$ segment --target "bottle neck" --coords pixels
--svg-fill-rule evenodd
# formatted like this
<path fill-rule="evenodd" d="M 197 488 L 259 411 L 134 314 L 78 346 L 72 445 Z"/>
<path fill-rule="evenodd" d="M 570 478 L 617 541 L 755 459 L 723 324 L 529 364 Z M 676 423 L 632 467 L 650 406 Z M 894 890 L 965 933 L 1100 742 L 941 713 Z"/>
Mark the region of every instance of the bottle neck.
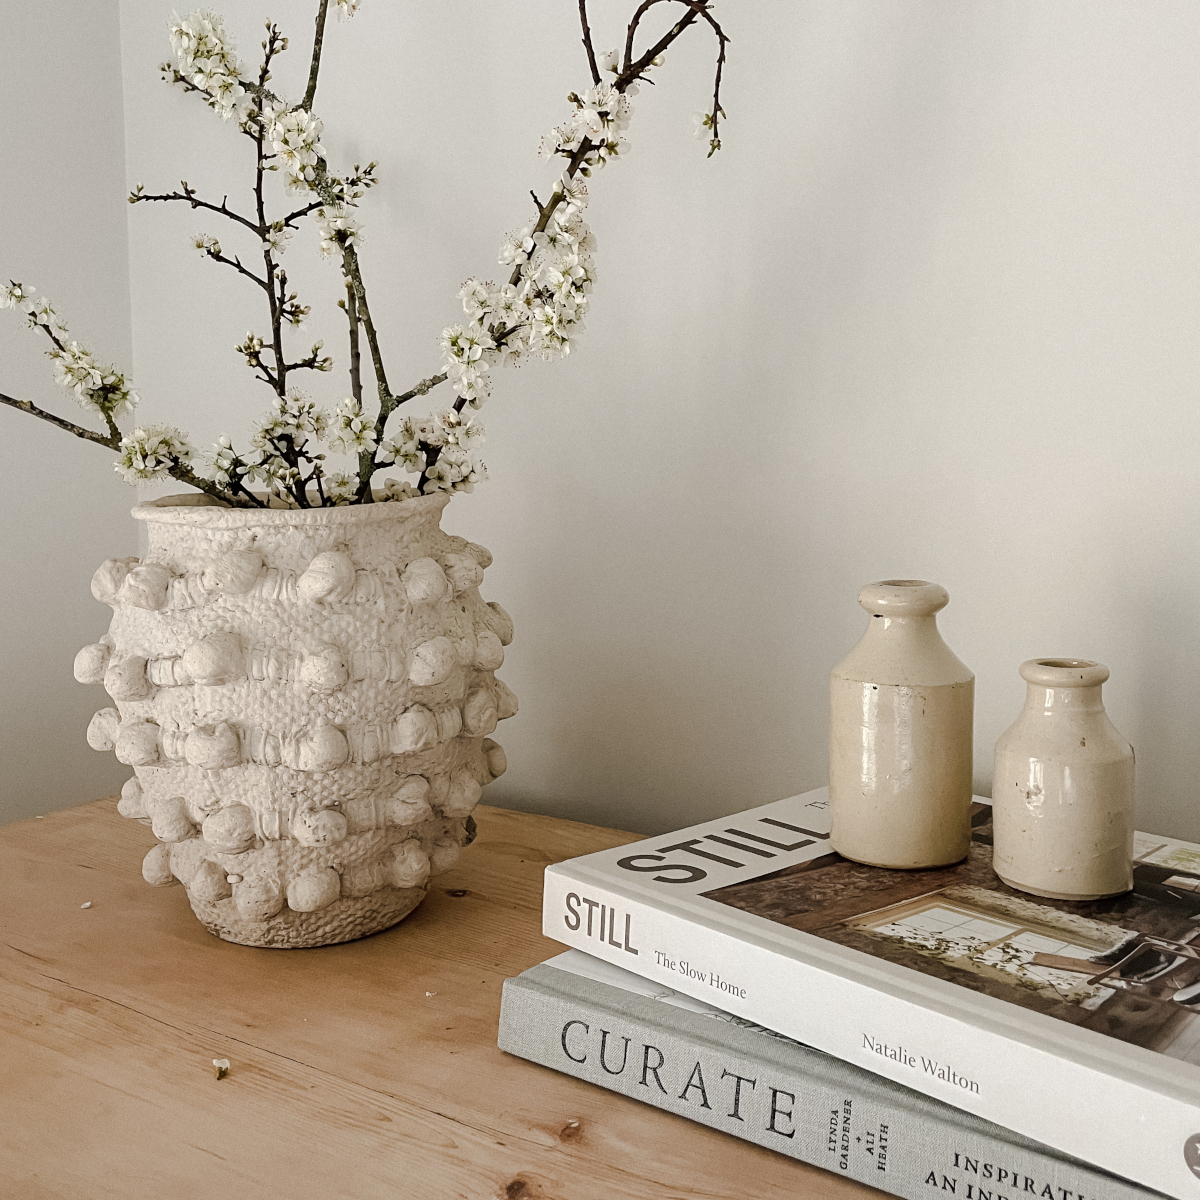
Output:
<path fill-rule="evenodd" d="M 942 638 L 934 614 L 897 616 L 889 615 L 871 616 L 862 639 L 846 658 L 834 668 L 835 678 L 909 686 L 969 683 L 974 675 L 953 653 Z"/>
<path fill-rule="evenodd" d="M 866 636 L 874 641 L 902 641 L 922 645 L 945 646 L 938 627 L 935 614 L 916 616 L 872 616 L 868 624 Z"/>
<path fill-rule="evenodd" d="M 1026 710 L 1047 715 L 1105 712 L 1102 697 L 1102 685 L 1086 687 L 1047 687 L 1041 684 L 1027 683 Z"/>

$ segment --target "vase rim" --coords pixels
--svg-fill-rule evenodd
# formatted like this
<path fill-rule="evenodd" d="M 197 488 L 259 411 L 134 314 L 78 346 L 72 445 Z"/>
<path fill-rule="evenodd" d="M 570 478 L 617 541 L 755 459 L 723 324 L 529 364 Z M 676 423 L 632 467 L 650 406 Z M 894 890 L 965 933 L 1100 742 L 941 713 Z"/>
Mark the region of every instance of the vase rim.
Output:
<path fill-rule="evenodd" d="M 139 503 L 130 510 L 134 519 L 149 522 L 212 528 L 244 528 L 264 525 L 309 527 L 327 525 L 350 525 L 429 513 L 440 513 L 450 501 L 450 495 L 444 491 L 402 500 L 384 500 L 382 492 L 376 491 L 377 503 L 308 508 L 237 508 L 225 505 L 202 492 L 174 494 Z"/>
<path fill-rule="evenodd" d="M 1099 686 L 1110 678 L 1109 668 L 1103 664 L 1092 660 L 1048 656 L 1027 660 L 1019 668 L 1020 676 L 1029 683 L 1048 688 L 1082 688 Z"/>

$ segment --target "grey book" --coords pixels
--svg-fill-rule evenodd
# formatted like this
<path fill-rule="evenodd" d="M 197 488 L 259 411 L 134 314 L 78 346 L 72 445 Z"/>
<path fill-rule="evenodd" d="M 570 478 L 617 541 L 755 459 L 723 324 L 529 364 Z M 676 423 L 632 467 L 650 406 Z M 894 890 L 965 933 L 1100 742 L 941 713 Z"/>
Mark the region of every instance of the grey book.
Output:
<path fill-rule="evenodd" d="M 974 1115 L 573 949 L 504 983 L 498 1042 L 502 1050 L 909 1200 L 928 1200 L 934 1191 L 963 1200 L 1143 1200 L 1161 1195 L 1088 1165 Z"/>

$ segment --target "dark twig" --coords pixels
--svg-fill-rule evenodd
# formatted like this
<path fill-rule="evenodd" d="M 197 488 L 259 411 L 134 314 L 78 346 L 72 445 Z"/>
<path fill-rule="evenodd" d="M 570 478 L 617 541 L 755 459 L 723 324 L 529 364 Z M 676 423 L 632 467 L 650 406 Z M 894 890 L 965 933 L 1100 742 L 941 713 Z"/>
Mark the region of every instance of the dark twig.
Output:
<path fill-rule="evenodd" d="M 243 275 L 250 279 L 259 287 L 271 294 L 272 289 L 268 281 L 261 278 L 242 265 L 238 257 L 231 258 L 211 250 L 205 250 L 206 256 L 218 262 L 233 268 Z"/>
<path fill-rule="evenodd" d="M 600 84 L 601 78 L 593 46 L 586 8 L 586 0 L 579 0 L 579 11 L 582 30 L 582 41 L 587 53 L 588 61 L 594 84 Z"/>
<path fill-rule="evenodd" d="M 359 339 L 359 323 L 356 298 L 354 289 L 347 280 L 346 298 L 342 305 L 347 313 L 349 325 L 349 369 L 352 397 L 359 405 L 361 410 L 362 394 L 361 369 L 361 357 Z"/>
<path fill-rule="evenodd" d="M 204 492 L 225 503 L 235 507 L 248 507 L 239 501 L 234 493 L 227 491 L 211 480 L 198 476 L 187 466 L 177 459 L 173 459 L 168 471 L 172 477 L 187 485 Z M 262 506 L 252 495 L 250 498 L 254 505 Z"/>
<path fill-rule="evenodd" d="M 326 201 L 321 198 L 307 205 L 294 211 L 282 218 L 282 225 L 291 227 L 295 221 L 309 214 L 319 208 L 325 205 Z"/>
<path fill-rule="evenodd" d="M 328 5 L 328 0 L 320 0 L 320 6 L 316 17 L 315 28 L 314 44 L 307 87 L 301 106 L 305 111 L 311 111 L 316 92 L 320 62 L 323 46 L 323 38 L 327 15 Z"/>
<path fill-rule="evenodd" d="M 111 432 L 107 435 L 90 430 L 43 410 L 31 402 L 18 400 L 0 392 L 0 402 L 4 403 L 50 423 L 80 438 L 114 449 L 118 448 L 120 436 Z"/>
<path fill-rule="evenodd" d="M 199 199 L 186 181 L 181 181 L 182 193 L 178 192 L 163 194 L 150 194 L 136 191 L 130 194 L 129 199 L 130 204 L 146 201 L 181 201 L 189 203 L 192 208 L 201 208 L 211 211 L 235 221 L 252 230 L 261 237 L 264 231 L 263 227 L 228 208 L 227 197 L 218 205 Z"/>
<path fill-rule="evenodd" d="M 286 294 L 286 272 L 281 268 L 274 268 L 274 277 L 280 293 L 276 296 L 273 288 L 270 294 L 272 333 L 272 349 L 275 361 L 276 390 L 281 399 L 286 398 L 286 377 L 288 368 L 284 358 L 282 342 L 283 306 L 283 298 Z"/>
<path fill-rule="evenodd" d="M 239 493 L 246 497 L 249 506 L 258 507 L 268 507 L 268 504 L 258 498 L 258 496 L 247 488 L 241 479 L 231 477 L 229 486 L 233 494 Z"/>
<path fill-rule="evenodd" d="M 633 43 L 636 32 L 643 16 L 650 8 L 659 3 L 672 2 L 672 0 L 644 0 L 636 10 L 628 26 L 623 67 L 623 72 L 628 72 L 633 60 Z"/>
<path fill-rule="evenodd" d="M 434 387 L 446 381 L 448 375 L 444 372 L 422 380 L 412 388 L 398 396 L 393 397 L 396 407 L 420 395 L 425 395 Z"/>

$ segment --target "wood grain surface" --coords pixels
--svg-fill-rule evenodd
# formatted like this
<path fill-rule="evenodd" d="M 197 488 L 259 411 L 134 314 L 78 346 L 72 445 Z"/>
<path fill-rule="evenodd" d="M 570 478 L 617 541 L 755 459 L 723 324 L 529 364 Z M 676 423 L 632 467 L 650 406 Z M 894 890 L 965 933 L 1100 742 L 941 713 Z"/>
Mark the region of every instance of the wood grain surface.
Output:
<path fill-rule="evenodd" d="M 231 945 L 212 938 L 192 915 L 182 887 L 151 889 L 140 877 L 140 860 L 154 840 L 145 826 L 120 818 L 113 798 L 0 829 L 0 1195 L 6 1200 L 57 1198 L 319 1200 L 670 1200 L 804 1197 L 823 1200 L 879 1193 L 502 1053 L 495 1045 L 502 980 L 562 950 L 539 934 L 542 869 L 549 862 L 635 840 L 622 832 L 493 808 L 478 809 L 479 838 L 409 919 L 390 931 L 346 945 L 312 950 L 263 950 Z M 212 1059 L 228 1058 L 231 1073 L 218 1082 Z"/>

